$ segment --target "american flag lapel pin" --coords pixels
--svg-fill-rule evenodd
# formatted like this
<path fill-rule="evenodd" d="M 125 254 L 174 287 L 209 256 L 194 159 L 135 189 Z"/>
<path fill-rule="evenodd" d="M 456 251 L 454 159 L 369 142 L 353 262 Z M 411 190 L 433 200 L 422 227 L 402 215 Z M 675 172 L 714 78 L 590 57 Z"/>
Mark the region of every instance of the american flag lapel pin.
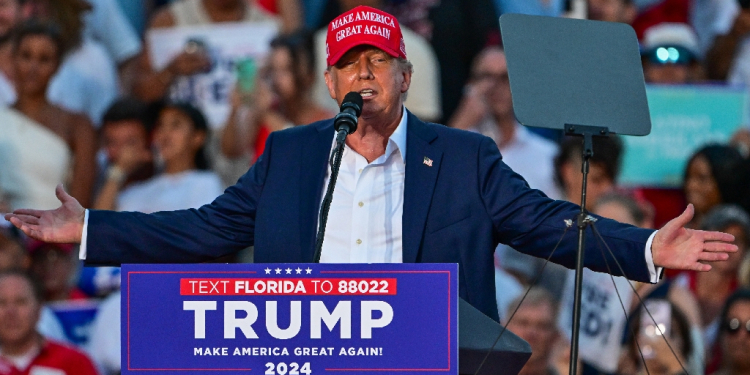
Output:
<path fill-rule="evenodd" d="M 433 160 L 425 156 L 423 160 L 423 164 L 427 165 L 428 167 L 432 167 L 433 163 Z"/>

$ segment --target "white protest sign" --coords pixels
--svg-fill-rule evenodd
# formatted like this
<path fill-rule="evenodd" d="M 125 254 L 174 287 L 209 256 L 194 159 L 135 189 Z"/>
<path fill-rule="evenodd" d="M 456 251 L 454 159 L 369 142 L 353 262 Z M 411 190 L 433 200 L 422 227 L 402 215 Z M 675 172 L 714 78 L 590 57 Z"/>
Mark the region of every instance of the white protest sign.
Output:
<path fill-rule="evenodd" d="M 622 277 L 614 277 L 615 284 L 613 284 L 611 275 L 584 269 L 582 291 L 582 296 L 579 344 L 579 355 L 582 360 L 596 367 L 600 370 L 611 373 L 616 372 L 620 353 L 620 342 L 626 321 L 622 306 L 618 298 L 618 292 L 624 306 L 629 308 L 633 292 L 628 280 Z M 560 311 L 558 325 L 562 332 L 570 337 L 572 328 L 572 323 L 575 273 L 571 270 L 568 274 L 560 305 Z"/>
<path fill-rule="evenodd" d="M 279 30 L 275 22 L 244 22 L 242 23 L 224 23 L 211 25 L 152 29 L 147 35 L 152 67 L 157 71 L 164 69 L 173 58 L 181 53 L 189 40 L 199 40 L 204 43 L 212 63 L 211 70 L 205 73 L 177 78 L 170 88 L 169 96 L 170 100 L 185 101 L 194 104 L 204 112 L 211 127 L 215 129 L 223 126 L 230 112 L 229 96 L 236 80 L 236 62 L 249 58 L 260 60 L 266 56 L 270 48 L 269 43 Z"/>

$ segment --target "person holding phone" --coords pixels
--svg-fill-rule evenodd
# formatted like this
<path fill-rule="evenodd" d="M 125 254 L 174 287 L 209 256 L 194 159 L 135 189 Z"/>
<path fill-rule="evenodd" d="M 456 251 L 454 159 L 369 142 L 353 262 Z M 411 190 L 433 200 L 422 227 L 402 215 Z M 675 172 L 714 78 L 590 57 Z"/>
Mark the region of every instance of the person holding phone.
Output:
<path fill-rule="evenodd" d="M 248 153 L 254 155 L 253 161 L 263 152 L 267 137 L 271 132 L 297 125 L 305 124 L 329 118 L 335 114 L 317 104 L 313 97 L 312 91 L 315 80 L 315 65 L 312 35 L 304 30 L 288 35 L 280 36 L 271 41 L 271 49 L 266 66 L 258 70 L 254 60 L 243 61 L 238 66 L 238 80 L 232 101 L 232 111 L 221 138 L 221 150 L 227 157 L 236 158 Z"/>

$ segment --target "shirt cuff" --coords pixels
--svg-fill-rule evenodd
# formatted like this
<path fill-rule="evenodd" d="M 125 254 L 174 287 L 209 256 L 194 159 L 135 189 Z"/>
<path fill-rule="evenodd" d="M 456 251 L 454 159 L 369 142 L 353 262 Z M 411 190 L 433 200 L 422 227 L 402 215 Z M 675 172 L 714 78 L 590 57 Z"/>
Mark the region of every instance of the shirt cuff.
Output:
<path fill-rule="evenodd" d="M 647 241 L 645 251 L 645 259 L 649 272 L 650 278 L 650 282 L 655 284 L 659 281 L 663 272 L 663 267 L 655 267 L 653 260 L 652 249 L 652 244 L 654 237 L 658 231 L 654 231 L 650 236 Z"/>
<path fill-rule="evenodd" d="M 89 215 L 89 211 L 87 208 L 85 211 L 84 222 L 83 226 L 82 235 L 79 251 L 79 260 L 86 260 L 87 250 L 87 231 Z M 649 252 L 650 255 L 650 249 Z"/>

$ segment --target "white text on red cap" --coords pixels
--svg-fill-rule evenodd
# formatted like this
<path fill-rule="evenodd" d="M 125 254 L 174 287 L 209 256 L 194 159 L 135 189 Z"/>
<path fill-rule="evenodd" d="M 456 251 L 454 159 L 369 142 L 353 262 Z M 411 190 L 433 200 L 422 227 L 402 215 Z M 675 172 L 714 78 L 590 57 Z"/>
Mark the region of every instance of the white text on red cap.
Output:
<path fill-rule="evenodd" d="M 369 11 L 359 11 L 361 12 L 356 12 L 343 17 L 338 18 L 332 21 L 331 28 L 332 31 L 352 22 L 359 21 L 368 21 L 381 23 L 387 25 L 391 27 L 395 27 L 395 25 L 392 17 Z"/>
<path fill-rule="evenodd" d="M 336 41 L 338 42 L 352 35 L 361 34 L 363 25 L 355 25 L 353 26 L 347 27 L 341 30 L 336 33 Z M 371 34 L 378 35 L 387 39 L 390 39 L 390 30 L 386 28 L 373 25 L 364 25 L 364 34 Z"/>

